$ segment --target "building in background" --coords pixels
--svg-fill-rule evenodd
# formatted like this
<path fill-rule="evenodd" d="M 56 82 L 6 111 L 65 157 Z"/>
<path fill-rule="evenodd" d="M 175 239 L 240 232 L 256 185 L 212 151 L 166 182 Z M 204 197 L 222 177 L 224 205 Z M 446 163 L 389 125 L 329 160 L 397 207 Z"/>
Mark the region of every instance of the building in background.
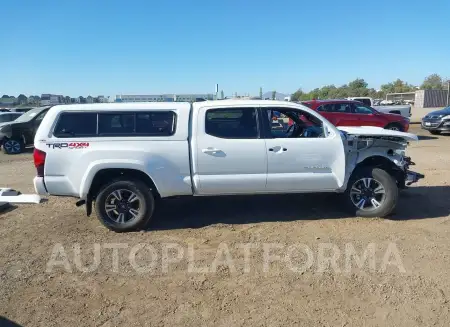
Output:
<path fill-rule="evenodd" d="M 395 103 L 396 101 L 405 102 L 415 102 L 416 94 L 416 92 L 407 92 L 403 93 L 390 93 L 386 94 L 386 99 L 387 101 L 391 101 Z"/>
<path fill-rule="evenodd" d="M 115 102 L 189 102 L 209 100 L 214 100 L 214 94 L 161 94 L 159 95 L 116 95 Z"/>
<path fill-rule="evenodd" d="M 94 98 L 93 97 L 89 95 L 90 96 L 86 97 L 86 103 L 94 103 Z"/>
<path fill-rule="evenodd" d="M 64 96 L 60 95 L 48 94 L 42 94 L 40 100 L 40 105 L 43 106 L 53 105 L 62 104 L 64 103 Z"/>
<path fill-rule="evenodd" d="M 449 99 L 450 95 L 448 90 L 435 90 L 429 89 L 427 90 L 419 90 L 415 92 L 415 99 L 414 106 L 420 108 L 426 108 L 445 107 L 449 105 Z"/>
<path fill-rule="evenodd" d="M 0 98 L 0 108 L 7 108 L 12 107 L 18 104 L 18 102 L 17 98 L 13 97 L 8 97 L 10 98 Z"/>
<path fill-rule="evenodd" d="M 414 105 L 414 107 L 421 108 L 432 108 L 445 107 L 449 105 L 450 99 L 450 95 L 448 90 L 439 90 L 429 89 L 425 90 L 421 89 L 413 92 L 399 93 L 390 93 L 386 94 L 386 100 L 394 103 L 398 102 L 405 103 L 409 103 Z"/>
<path fill-rule="evenodd" d="M 108 99 L 109 98 L 104 97 L 106 96 L 100 95 L 98 96 L 97 97 L 97 102 L 100 103 L 104 103 L 109 102 Z"/>

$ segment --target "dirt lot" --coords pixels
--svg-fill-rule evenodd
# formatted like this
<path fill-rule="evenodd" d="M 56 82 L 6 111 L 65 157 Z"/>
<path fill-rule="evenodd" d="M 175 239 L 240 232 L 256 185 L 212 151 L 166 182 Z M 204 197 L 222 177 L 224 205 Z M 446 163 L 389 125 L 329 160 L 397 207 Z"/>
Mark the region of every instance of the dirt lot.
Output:
<path fill-rule="evenodd" d="M 166 200 L 148 232 L 118 234 L 105 230 L 94 216 L 86 218 L 83 207 L 76 208 L 72 199 L 50 197 L 47 202 L 37 205 L 21 205 L 0 215 L 0 315 L 22 326 L 272 326 L 448 326 L 450 322 L 450 241 L 450 136 L 432 137 L 416 128 L 412 131 L 423 135 L 422 140 L 409 148 L 408 153 L 418 165 L 412 168 L 426 175 L 426 179 L 402 193 L 397 213 L 390 219 L 373 219 L 351 218 L 340 211 L 336 196 L 267 196 L 231 198 Z M 0 184 L 28 192 L 33 192 L 31 180 L 35 172 L 31 160 L 31 153 L 13 157 L 0 154 Z M 345 261 L 352 246 L 361 260 L 365 249 L 369 259 L 358 266 L 357 260 Z M 337 255 L 335 265 L 325 266 L 323 258 L 333 252 L 324 248 L 331 245 Z M 231 260 L 214 266 L 216 255 L 225 254 L 228 248 Z M 239 245 L 249 242 L 254 247 L 247 258 Z M 266 254 L 292 260 L 268 262 Z M 95 267 L 95 244 L 100 247 L 99 266 Z M 114 246 L 128 247 L 117 250 L 117 266 L 112 255 Z M 277 243 L 285 248 L 264 248 L 267 243 Z M 290 252 L 288 247 L 299 243 L 304 247 Z M 210 267 L 207 272 L 193 271 L 193 267 Z M 176 248 L 169 251 L 169 242 Z M 174 261 L 166 266 L 168 257 Z"/>

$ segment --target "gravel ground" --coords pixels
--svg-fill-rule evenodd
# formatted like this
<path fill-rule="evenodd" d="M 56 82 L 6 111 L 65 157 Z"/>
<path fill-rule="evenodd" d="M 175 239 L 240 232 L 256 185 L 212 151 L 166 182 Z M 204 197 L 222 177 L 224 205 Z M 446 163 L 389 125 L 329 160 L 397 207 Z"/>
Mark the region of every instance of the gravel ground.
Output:
<path fill-rule="evenodd" d="M 151 228 L 146 232 L 119 234 L 106 230 L 94 216 L 86 218 L 83 207 L 77 208 L 73 199 L 51 197 L 41 205 L 20 205 L 0 214 L 0 318 L 0 326 L 6 326 L 8 320 L 22 326 L 273 326 L 301 325 L 311 326 L 448 326 L 450 306 L 450 245 L 448 238 L 450 231 L 450 136 L 431 136 L 414 126 L 412 131 L 422 135 L 420 143 L 410 145 L 408 153 L 417 164 L 414 169 L 425 174 L 427 178 L 402 193 L 396 214 L 390 219 L 351 218 L 340 210 L 337 198 L 331 195 L 305 195 L 209 198 L 166 200 L 158 211 Z M 31 182 L 35 173 L 30 152 L 19 156 L 0 155 L 1 185 L 15 188 L 25 193 L 34 191 Z M 326 259 L 334 253 L 336 260 L 328 265 Z M 250 243 L 249 255 L 240 247 Z M 350 257 L 353 248 L 358 257 Z M 114 262 L 114 250 L 118 254 Z"/>

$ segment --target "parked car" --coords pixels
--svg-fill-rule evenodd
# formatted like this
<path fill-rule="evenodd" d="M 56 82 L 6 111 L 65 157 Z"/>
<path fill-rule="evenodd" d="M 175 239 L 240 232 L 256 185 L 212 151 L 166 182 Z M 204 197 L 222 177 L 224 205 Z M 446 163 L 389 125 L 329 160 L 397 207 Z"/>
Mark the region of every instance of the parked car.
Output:
<path fill-rule="evenodd" d="M 421 125 L 423 129 L 428 130 L 432 134 L 436 135 L 445 132 L 450 132 L 450 106 L 441 110 L 431 112 L 422 118 L 422 122 Z"/>
<path fill-rule="evenodd" d="M 394 210 L 399 194 L 398 189 L 417 181 L 424 176 L 408 170 L 411 162 L 404 152 L 408 141 L 418 139 L 412 134 L 372 127 L 342 127 L 338 129 L 317 112 L 303 105 L 282 101 L 248 100 L 221 100 L 196 103 L 122 103 L 67 105 L 58 105 L 51 108 L 45 116 L 35 136 L 34 162 L 38 173 L 33 182 L 37 194 L 66 196 L 78 198 L 77 206 L 86 205 L 87 215 L 91 214 L 93 202 L 99 220 L 108 228 L 117 232 L 141 229 L 149 222 L 160 199 L 178 196 L 208 196 L 245 194 L 333 192 L 343 194 L 342 201 L 354 215 L 369 217 L 384 217 Z M 271 130 L 271 111 L 277 111 L 293 120 L 291 127 L 283 134 Z M 303 134 L 307 128 L 300 116 L 322 132 L 311 136 Z"/>
<path fill-rule="evenodd" d="M 411 116 L 411 105 L 407 104 L 405 105 L 397 104 L 397 105 L 393 103 L 395 102 L 383 100 L 378 105 L 376 101 L 369 97 L 352 97 L 347 99 L 350 100 L 358 101 L 364 104 L 377 110 L 378 112 L 385 113 L 397 114 L 409 119 Z"/>
<path fill-rule="evenodd" d="M 0 146 L 3 146 L 3 149 L 6 154 L 17 154 L 23 152 L 25 147 L 34 143 L 34 137 L 37 130 L 49 107 L 40 107 L 28 111 L 25 113 L 20 113 L 19 117 L 13 121 L 7 123 L 0 127 Z"/>
<path fill-rule="evenodd" d="M 22 113 L 8 112 L 0 112 L 0 127 L 12 121 L 13 121 L 22 115 Z"/>
<path fill-rule="evenodd" d="M 305 105 L 318 112 L 336 126 L 374 126 L 397 131 L 407 132 L 409 129 L 409 119 L 405 118 L 401 115 L 381 113 L 369 106 L 365 105 L 358 101 L 346 100 L 337 99 L 339 100 L 314 100 L 301 102 Z"/>

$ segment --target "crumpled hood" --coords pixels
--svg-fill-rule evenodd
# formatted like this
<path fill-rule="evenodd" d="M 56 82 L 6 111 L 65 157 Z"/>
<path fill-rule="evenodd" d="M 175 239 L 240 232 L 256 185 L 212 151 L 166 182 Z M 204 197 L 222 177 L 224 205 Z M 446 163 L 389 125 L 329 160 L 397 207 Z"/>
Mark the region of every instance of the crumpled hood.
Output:
<path fill-rule="evenodd" d="M 392 137 L 397 137 L 409 141 L 411 140 L 418 141 L 418 137 L 414 134 L 397 131 L 388 130 L 380 127 L 369 126 L 351 127 L 343 126 L 339 126 L 338 129 L 347 133 L 351 135 L 366 136 Z"/>

